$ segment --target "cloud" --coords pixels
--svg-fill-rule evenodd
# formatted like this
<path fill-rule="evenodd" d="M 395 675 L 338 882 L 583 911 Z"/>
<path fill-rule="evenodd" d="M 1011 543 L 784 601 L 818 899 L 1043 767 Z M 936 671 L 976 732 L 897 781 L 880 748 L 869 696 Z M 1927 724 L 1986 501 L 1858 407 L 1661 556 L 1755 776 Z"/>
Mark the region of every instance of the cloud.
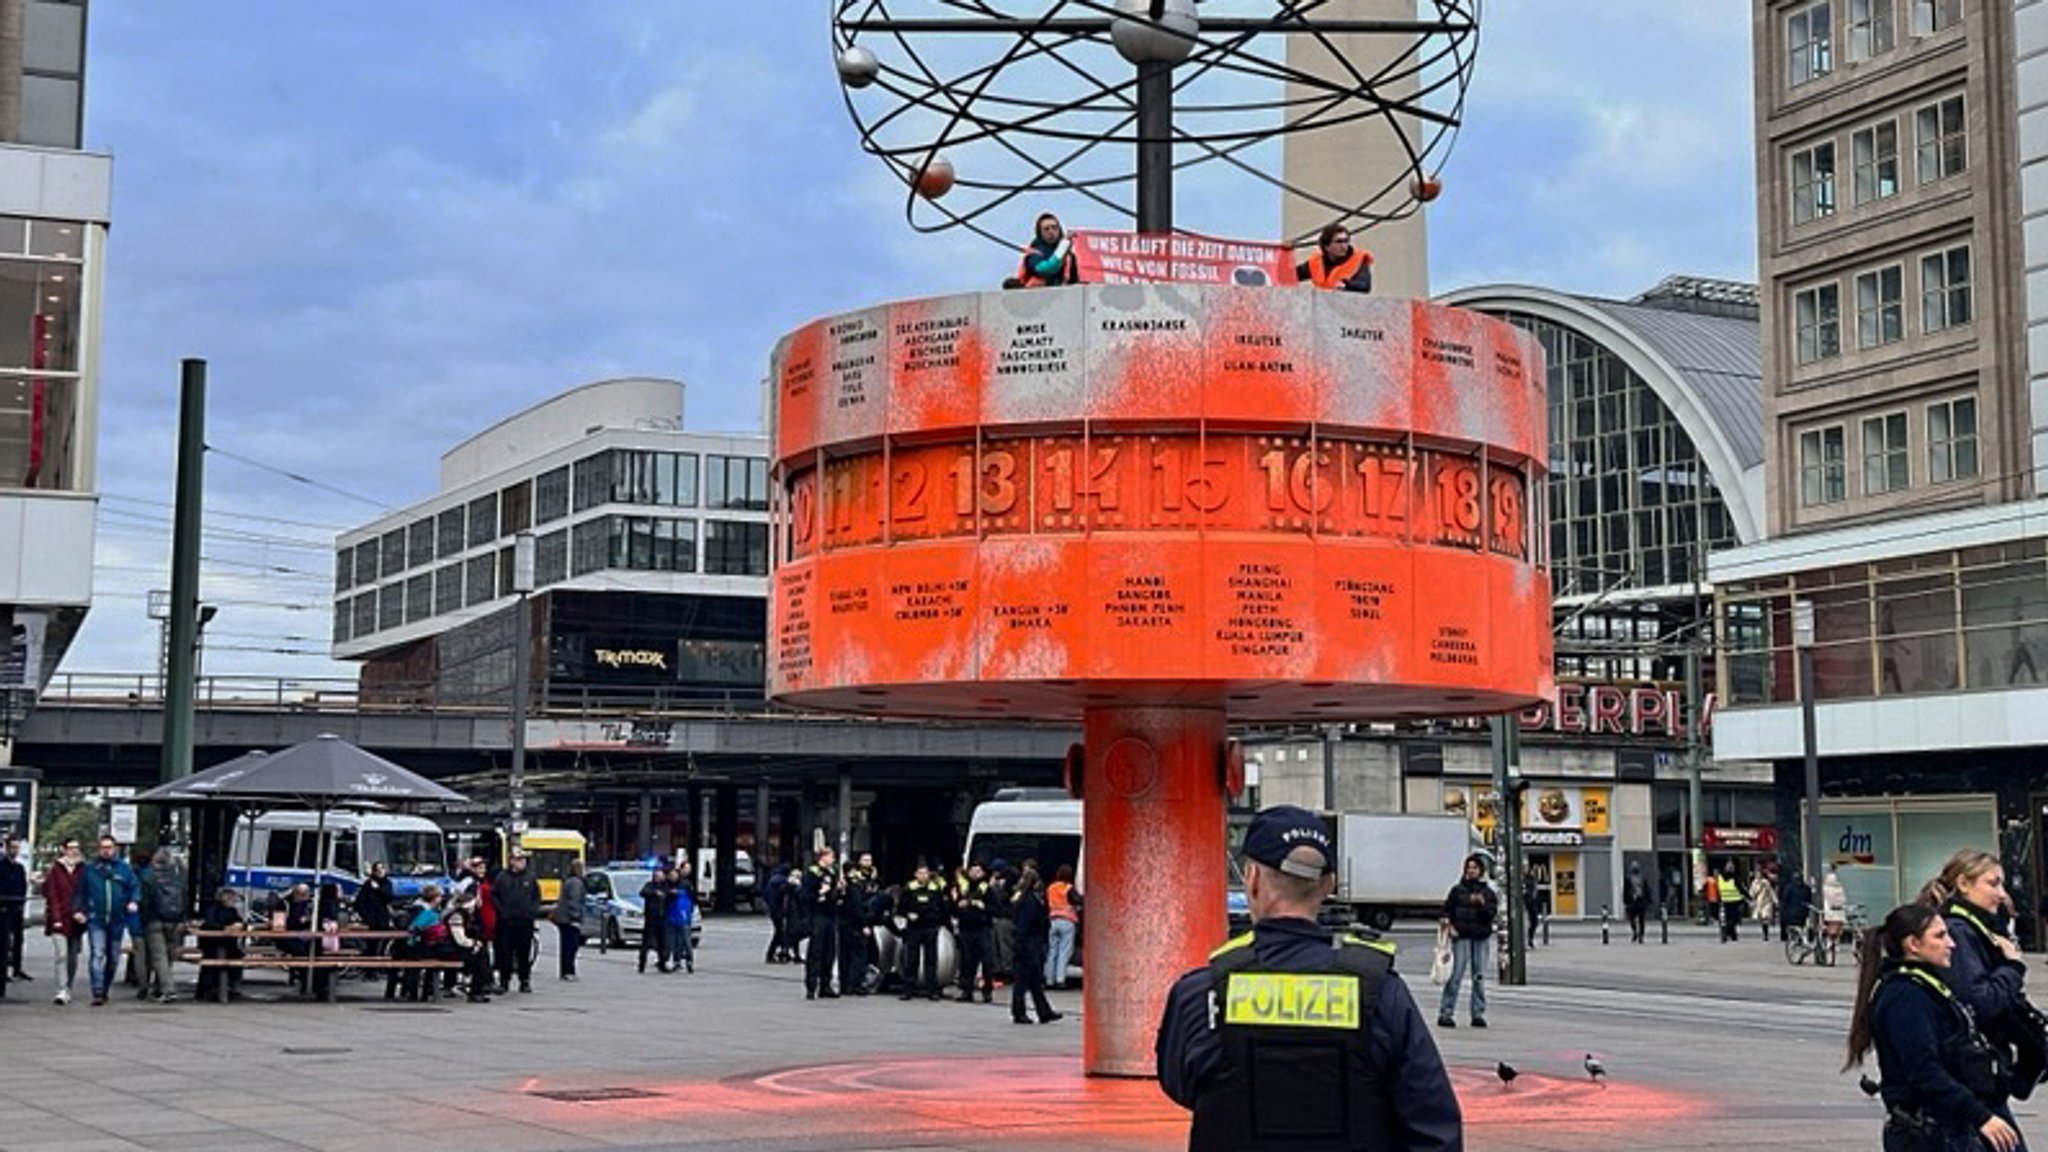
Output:
<path fill-rule="evenodd" d="M 692 119 L 699 103 L 694 84 L 661 90 L 654 94 L 633 117 L 624 123 L 607 130 L 601 139 L 606 147 L 633 152 L 652 152 L 673 148 Z"/>
<path fill-rule="evenodd" d="M 690 424 L 711 430 L 755 428 L 767 354 L 781 334 L 815 317 L 886 300 L 994 285 L 1015 255 L 960 233 L 921 236 L 903 226 L 903 186 L 859 146 L 831 66 L 821 6 L 599 4 L 577 8 L 507 0 L 482 21 L 469 8 L 373 1 L 344 8 L 275 5 L 249 0 L 166 0 L 94 11 L 87 140 L 116 154 L 116 215 L 106 272 L 101 488 L 129 500 L 168 501 L 178 357 L 211 360 L 210 443 L 397 507 L 431 496 L 445 449 L 509 414 L 589 379 L 632 372 L 688 381 Z M 1644 5 L 1550 0 L 1489 6 L 1467 126 L 1431 222 L 1437 286 L 1510 278 L 1577 291 L 1633 293 L 1668 271 L 1738 274 L 1755 263 L 1749 145 L 1748 4 L 1730 0 Z M 363 523 L 378 508 L 219 458 L 209 461 L 210 507 L 310 526 L 214 517 L 219 575 L 207 583 L 243 633 L 325 637 L 332 576 L 324 526 Z M 114 514 L 103 538 L 101 598 L 66 668 L 153 669 L 154 633 L 139 596 L 166 579 L 168 525 Z M 1180 196 L 1196 225 L 1257 236 L 1278 226 L 1270 193 L 1256 186 L 1191 179 Z M 214 670 L 350 674 L 353 668 L 272 653 L 216 651 Z M 993 216 L 995 232 L 1021 240 L 1042 205 L 1099 224 L 1102 213 L 1036 194 Z M 321 648 L 323 644 L 257 638 L 246 647 Z"/>

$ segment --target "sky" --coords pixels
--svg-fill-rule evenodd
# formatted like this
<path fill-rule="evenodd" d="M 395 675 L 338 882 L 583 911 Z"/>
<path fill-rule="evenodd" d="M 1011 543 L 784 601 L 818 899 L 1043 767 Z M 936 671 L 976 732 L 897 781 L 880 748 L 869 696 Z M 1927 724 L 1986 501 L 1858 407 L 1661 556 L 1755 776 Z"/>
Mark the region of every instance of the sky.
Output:
<path fill-rule="evenodd" d="M 328 660 L 334 534 L 435 494 L 440 453 L 490 424 L 580 383 L 627 374 L 685 380 L 688 426 L 701 431 L 758 431 L 766 360 L 779 335 L 818 316 L 889 300 L 993 286 L 1014 258 L 976 238 L 917 235 L 904 224 L 902 186 L 860 147 L 833 68 L 826 0 L 583 0 L 579 3 L 285 5 L 250 0 L 156 0 L 91 9 L 85 145 L 115 156 L 114 222 L 107 253 L 100 415 L 100 537 L 93 609 L 61 673 L 153 673 L 159 629 L 146 615 L 146 592 L 167 587 L 179 359 L 209 361 L 204 600 L 217 605 L 203 669 L 210 675 L 353 677 L 353 666 Z M 1756 256 L 1748 0 L 1616 4 L 1609 0 L 1495 0 L 1486 6 L 1464 126 L 1428 220 L 1433 290 L 1507 281 L 1626 298 L 1675 273 L 1753 280 Z M 994 223 L 1023 237 L 1041 201 L 1029 200 Z M 1277 207 L 1248 205 L 1249 234 L 1277 225 Z M 1083 207 L 1057 204 L 1071 225 L 1091 223 Z"/>

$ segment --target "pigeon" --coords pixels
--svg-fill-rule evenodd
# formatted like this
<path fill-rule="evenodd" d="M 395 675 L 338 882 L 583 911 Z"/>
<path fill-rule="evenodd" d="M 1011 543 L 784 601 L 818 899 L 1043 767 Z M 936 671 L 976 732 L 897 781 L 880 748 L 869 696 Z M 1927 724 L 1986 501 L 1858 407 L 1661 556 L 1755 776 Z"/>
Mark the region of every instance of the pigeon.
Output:
<path fill-rule="evenodd" d="M 1512 1083 L 1519 1074 L 1517 1069 L 1506 1062 L 1498 1062 L 1495 1070 L 1498 1077 L 1503 1083 Z"/>
<path fill-rule="evenodd" d="M 1593 1081 L 1598 1082 L 1606 1075 L 1607 1071 L 1603 1063 L 1589 1053 L 1584 1056 L 1583 1065 L 1584 1069 Z"/>
<path fill-rule="evenodd" d="M 1865 1074 L 1859 1078 L 1858 1086 L 1867 1097 L 1877 1097 L 1881 1090 L 1881 1084 Z"/>

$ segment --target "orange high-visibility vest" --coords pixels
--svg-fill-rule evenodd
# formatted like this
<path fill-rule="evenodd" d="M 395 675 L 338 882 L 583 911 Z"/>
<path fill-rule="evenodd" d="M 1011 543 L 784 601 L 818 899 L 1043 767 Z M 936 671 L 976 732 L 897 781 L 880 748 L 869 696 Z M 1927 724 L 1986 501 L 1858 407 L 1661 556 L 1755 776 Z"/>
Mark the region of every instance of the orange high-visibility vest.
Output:
<path fill-rule="evenodd" d="M 1355 249 L 1350 257 L 1333 269 L 1326 269 L 1322 251 L 1319 247 L 1308 259 L 1307 266 L 1310 281 L 1318 288 L 1328 290 L 1339 289 L 1371 261 L 1370 255 L 1363 250 Z"/>
<path fill-rule="evenodd" d="M 1037 275 L 1031 268 L 1039 256 L 1035 250 L 1027 246 L 1021 259 L 1017 279 L 1027 288 L 1033 288 L 1050 286 L 1051 282 Z M 1070 249 L 1062 264 L 1061 273 L 1061 282 L 1064 286 L 1079 283 L 1078 264 L 1077 259 Z"/>

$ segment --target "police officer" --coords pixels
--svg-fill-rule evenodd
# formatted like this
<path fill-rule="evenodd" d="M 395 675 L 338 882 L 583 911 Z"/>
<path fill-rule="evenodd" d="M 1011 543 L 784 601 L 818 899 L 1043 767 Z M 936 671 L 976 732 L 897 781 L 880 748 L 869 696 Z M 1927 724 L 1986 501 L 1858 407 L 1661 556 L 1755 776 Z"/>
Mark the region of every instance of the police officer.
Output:
<path fill-rule="evenodd" d="M 1934 910 L 1917 903 L 1894 908 L 1879 928 L 1866 934 L 1859 959 L 1858 992 L 1852 1014 L 1845 1070 L 1861 1064 L 1874 1048 L 1882 1077 L 1881 1097 L 1890 1115 L 1882 1136 L 1885 1152 L 1967 1148 L 2012 1152 L 2024 1146 L 2007 1105 L 1999 1061 L 1969 1011 L 1951 987 L 1949 968 L 1955 947 L 1947 922 Z"/>
<path fill-rule="evenodd" d="M 837 998 L 839 994 L 833 987 L 832 972 L 838 952 L 839 919 L 843 901 L 841 881 L 836 869 L 836 853 L 828 846 L 817 851 L 813 865 L 805 869 L 798 894 L 799 914 L 807 918 L 810 928 L 810 942 L 806 957 L 805 986 L 807 999 Z"/>
<path fill-rule="evenodd" d="M 1257 814 L 1245 837 L 1246 889 L 1255 928 L 1213 952 L 1209 964 L 1182 977 L 1169 994 L 1157 1041 L 1157 1068 L 1162 1090 L 1193 1113 L 1190 1152 L 1294 1149 L 1426 1152 L 1463 1152 L 1462 1115 L 1425 1019 L 1393 966 L 1393 947 L 1368 937 L 1334 934 L 1316 923 L 1317 908 L 1334 888 L 1335 856 L 1331 834 L 1320 818 L 1301 808 L 1280 805 Z"/>
<path fill-rule="evenodd" d="M 872 906 L 877 890 L 878 876 L 872 853 L 862 852 L 856 863 L 843 870 L 843 899 L 840 918 L 839 956 L 840 988 L 843 993 L 862 996 L 870 994 L 866 982 L 867 972 L 874 959 L 871 925 Z"/>
<path fill-rule="evenodd" d="M 945 884 L 920 862 L 911 881 L 904 886 L 899 910 L 905 921 L 904 945 L 907 955 L 901 999 L 908 1000 L 922 991 L 930 1000 L 942 999 L 938 978 L 937 955 L 937 937 L 945 917 Z"/>
<path fill-rule="evenodd" d="M 992 919 L 989 905 L 990 889 L 982 864 L 977 861 L 969 865 L 957 884 L 954 893 L 954 916 L 958 949 L 960 1002 L 972 1002 L 978 981 L 982 1003 L 992 1002 L 993 972 L 991 967 L 992 937 Z"/>

